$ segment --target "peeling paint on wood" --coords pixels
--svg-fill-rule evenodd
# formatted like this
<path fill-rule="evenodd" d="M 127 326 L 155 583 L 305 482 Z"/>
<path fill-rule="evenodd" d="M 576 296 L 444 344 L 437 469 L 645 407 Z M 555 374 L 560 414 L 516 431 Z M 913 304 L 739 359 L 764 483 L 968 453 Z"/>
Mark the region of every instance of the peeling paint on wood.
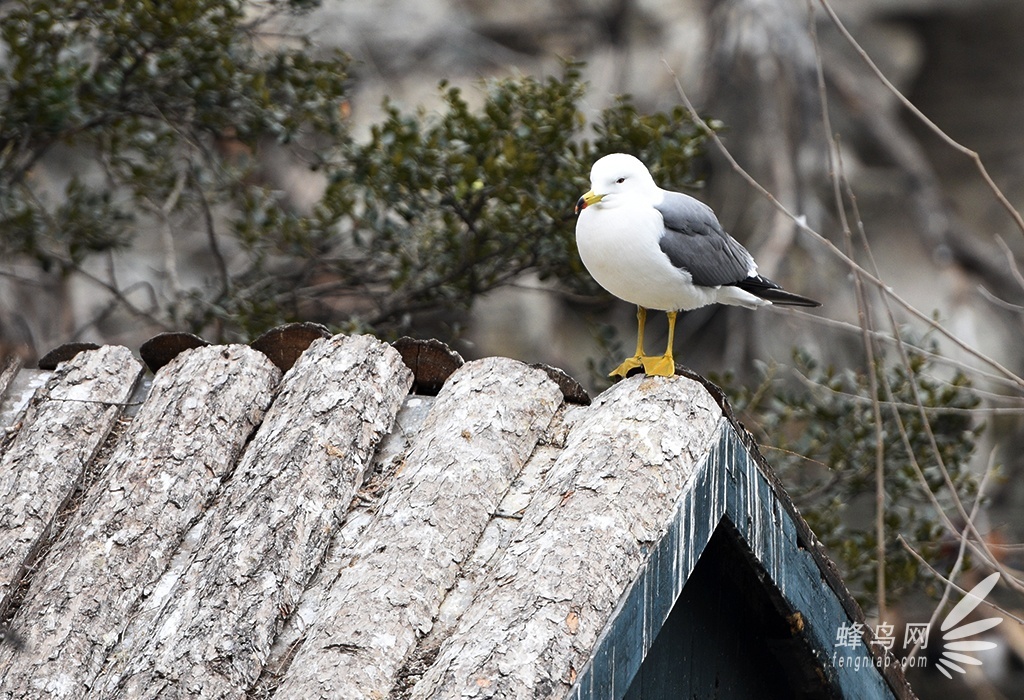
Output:
<path fill-rule="evenodd" d="M 811 554 L 798 544 L 795 526 L 788 514 L 784 513 L 773 491 L 731 426 L 725 424 L 690 488 L 683 491 L 673 519 L 634 583 L 622 598 L 567 697 L 571 700 L 611 700 L 623 697 L 715 530 L 727 520 L 750 550 L 752 556 L 767 573 L 766 585 L 777 587 L 785 605 L 797 610 L 814 611 L 813 616 L 801 616 L 800 634 L 808 638 L 808 644 L 821 654 L 820 671 L 825 674 L 824 683 L 840 688 L 848 697 L 891 698 L 894 694 L 880 674 L 870 672 L 856 673 L 849 667 L 834 669 L 825 653 L 832 649 L 839 624 L 849 624 L 849 617 L 831 590 L 821 582 L 821 575 Z M 864 649 L 863 668 L 869 668 L 869 652 Z"/>

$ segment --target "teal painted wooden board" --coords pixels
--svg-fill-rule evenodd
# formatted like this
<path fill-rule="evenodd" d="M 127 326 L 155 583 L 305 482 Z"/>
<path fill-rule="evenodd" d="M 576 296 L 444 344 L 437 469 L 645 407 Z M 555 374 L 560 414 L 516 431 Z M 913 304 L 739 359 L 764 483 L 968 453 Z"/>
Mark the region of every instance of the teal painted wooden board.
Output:
<path fill-rule="evenodd" d="M 746 700 L 750 698 L 787 700 L 822 696 L 820 684 L 815 676 L 804 677 L 803 669 L 814 668 L 813 655 L 793 648 L 786 619 L 776 611 L 755 570 L 744 561 L 746 556 L 732 528 L 723 524 L 716 530 L 626 694 L 626 700 L 641 700 L 647 698 L 715 698 L 719 700 Z"/>
<path fill-rule="evenodd" d="M 771 687 L 764 685 L 765 656 L 756 645 L 786 645 L 786 640 L 766 641 L 765 630 L 796 611 L 794 636 L 787 674 L 799 685 L 809 673 L 823 681 L 817 695 L 858 698 L 895 698 L 894 692 L 873 665 L 866 649 L 859 670 L 848 664 L 836 669 L 830 662 L 838 628 L 852 622 L 837 593 L 826 583 L 819 564 L 799 538 L 796 524 L 732 427 L 724 423 L 716 444 L 681 497 L 674 520 L 665 536 L 653 545 L 643 572 L 624 596 L 597 643 L 590 662 L 581 671 L 567 697 L 577 700 L 664 697 L 704 697 L 712 691 L 719 697 L 745 697 L 750 688 L 735 674 L 747 667 L 749 678 L 761 678 L 760 696 L 771 697 Z M 663 687 L 649 681 L 647 694 L 641 681 L 631 693 L 629 688 L 682 595 L 689 608 L 669 630 L 669 635 L 688 635 L 689 644 L 675 644 L 673 654 L 700 651 L 689 667 L 691 672 Z M 704 583 L 691 592 L 685 590 L 715 532 L 727 529 L 744 556 L 731 558 L 729 567 L 745 567 L 746 582 L 757 581 L 763 590 L 730 607 L 720 593 L 730 588 L 722 584 L 717 596 L 714 581 L 735 569 L 708 566 Z M 743 614 L 758 616 L 759 630 L 744 621 Z M 710 621 L 698 614 L 718 610 L 718 616 Z M 783 683 L 776 688 L 784 697 L 791 687 Z M 764 613 L 764 607 L 774 608 L 775 619 Z M 716 557 L 724 556 L 720 547 L 708 553 Z M 698 645 L 703 634 L 709 638 Z"/>

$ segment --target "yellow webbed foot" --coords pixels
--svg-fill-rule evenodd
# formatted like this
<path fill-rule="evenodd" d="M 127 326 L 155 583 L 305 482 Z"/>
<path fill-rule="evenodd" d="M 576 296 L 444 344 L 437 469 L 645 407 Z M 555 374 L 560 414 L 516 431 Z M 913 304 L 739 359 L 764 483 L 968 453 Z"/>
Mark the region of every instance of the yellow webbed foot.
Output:
<path fill-rule="evenodd" d="M 642 362 L 646 375 L 672 377 L 675 373 L 675 365 L 674 358 L 670 355 L 657 356 L 645 357 Z"/>
<path fill-rule="evenodd" d="M 632 370 L 639 368 L 643 368 L 646 358 L 645 358 L 638 355 L 634 357 L 628 358 L 608 374 L 611 378 L 616 376 L 625 379 Z"/>
<path fill-rule="evenodd" d="M 673 355 L 673 344 L 677 314 L 676 310 L 667 312 L 668 324 L 668 334 L 666 350 L 665 354 L 661 356 L 654 356 L 642 358 L 644 368 L 646 375 L 672 377 L 675 373 L 675 363 Z"/>

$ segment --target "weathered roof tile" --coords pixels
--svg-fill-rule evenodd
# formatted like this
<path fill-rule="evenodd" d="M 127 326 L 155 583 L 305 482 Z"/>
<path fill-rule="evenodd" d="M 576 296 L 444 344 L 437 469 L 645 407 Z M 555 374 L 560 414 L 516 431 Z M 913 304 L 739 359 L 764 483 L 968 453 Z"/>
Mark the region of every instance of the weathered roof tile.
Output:
<path fill-rule="evenodd" d="M 368 336 L 336 337 L 314 341 L 285 376 L 279 392 L 223 493 L 204 515 L 203 534 L 188 565 L 163 600 L 153 602 L 157 614 L 140 615 L 126 630 L 123 648 L 95 682 L 102 693 L 138 698 L 197 695 L 222 696 L 239 693 L 257 682 L 283 621 L 292 614 L 324 555 L 381 439 L 389 432 L 413 378 L 395 349 Z"/>
<path fill-rule="evenodd" d="M 495 561 L 491 574 L 449 638 L 441 646 L 439 656 L 412 690 L 411 698 L 475 696 L 518 698 L 535 697 L 535 689 L 555 681 L 566 684 L 602 629 L 616 603 L 645 560 L 645 545 L 666 528 L 674 512 L 677 495 L 723 424 L 721 412 L 703 388 L 686 379 L 635 378 L 622 382 L 600 396 L 586 416 L 570 430 L 565 448 L 549 472 L 543 486 L 530 502 L 507 550 Z M 681 426 L 679 430 L 662 429 L 671 423 Z"/>
<path fill-rule="evenodd" d="M 512 360 L 491 358 L 465 364 L 446 381 L 373 523 L 366 529 L 349 566 L 339 571 L 319 613 L 274 697 L 287 698 L 386 697 L 418 637 L 429 632 L 447 591 L 457 582 L 462 564 L 470 555 L 497 506 L 536 445 L 562 400 L 559 388 L 544 373 Z"/>
<path fill-rule="evenodd" d="M 229 475 L 252 429 L 260 420 L 281 374 L 264 356 L 244 346 L 203 347 L 180 355 L 159 373 L 145 402 L 62 534 L 32 573 L 31 585 L 15 619 L 29 653 L 19 653 L 3 661 L 2 691 L 15 697 L 78 698 L 120 643 L 119 634 L 159 580 L 189 528 L 205 513 L 223 478 Z M 39 398 L 43 409 L 70 405 L 54 399 L 77 384 L 69 380 L 81 363 L 99 363 L 103 374 L 112 371 L 110 348 L 82 353 L 58 370 L 48 394 Z M 116 359 L 129 366 L 130 381 L 118 381 L 117 399 L 124 401 L 142 368 L 124 348 Z M 49 416 L 48 429 L 75 430 L 62 416 Z M 84 445 L 81 433 L 63 436 L 68 445 Z M 116 411 L 110 406 L 87 404 L 94 410 Z"/>
<path fill-rule="evenodd" d="M 143 369 L 126 347 L 110 346 L 79 354 L 60 368 L 38 392 L 22 418 L 13 441 L 0 459 L 0 620 L 11 603 L 8 599 L 28 568 L 32 566 L 51 527 L 82 480 L 84 471 L 112 429 Z"/>
<path fill-rule="evenodd" d="M 464 363 L 439 344 L 412 341 L 401 352 L 372 338 L 337 336 L 313 340 L 284 375 L 265 356 L 246 346 L 209 346 L 182 351 L 160 369 L 137 415 L 120 413 L 142 369 L 122 347 L 87 351 L 60 365 L 24 414 L 0 466 L 0 542 L 20 565 L 3 573 L 0 608 L 13 613 L 11 629 L 0 628 L 0 697 L 189 697 L 553 697 L 622 697 L 705 549 L 727 520 L 776 615 L 802 615 L 789 643 L 815 691 L 848 687 L 881 696 L 911 696 L 898 669 L 852 676 L 825 659 L 830 628 L 862 615 L 775 478 L 733 420 L 721 394 L 699 377 L 628 378 L 587 405 L 563 377 L 504 358 Z M 437 397 L 407 396 L 423 348 L 453 362 L 416 382 Z M 34 475 L 52 468 L 58 487 L 42 487 Z M 81 492 L 60 519 L 53 514 L 76 488 Z M 93 482 L 71 483 L 82 473 L 97 474 Z M 34 453 L 33 445 L 46 443 L 55 451 Z M 119 414 L 125 430 L 109 432 Z"/>

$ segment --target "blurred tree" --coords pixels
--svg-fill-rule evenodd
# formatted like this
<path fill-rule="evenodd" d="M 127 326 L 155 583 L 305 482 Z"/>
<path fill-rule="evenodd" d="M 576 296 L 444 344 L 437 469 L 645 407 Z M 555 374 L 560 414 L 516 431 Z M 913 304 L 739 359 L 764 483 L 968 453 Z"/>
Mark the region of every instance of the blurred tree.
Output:
<path fill-rule="evenodd" d="M 68 312 L 67 281 L 74 275 L 85 276 L 109 296 L 106 314 L 125 309 L 162 327 L 178 326 L 193 306 L 210 297 L 180 289 L 175 242 L 196 229 L 205 233 L 221 295 L 232 286 L 214 214 L 221 205 L 234 206 L 256 164 L 252 157 L 260 140 L 269 136 L 286 143 L 305 133 L 340 137 L 343 132 L 339 110 L 347 82 L 343 55 L 314 60 L 304 46 L 257 50 L 257 29 L 272 14 L 309 6 L 302 0 L 270 0 L 254 8 L 239 0 L 191 0 L 187 2 L 26 0 L 5 9 L 0 37 L 3 62 L 0 68 L 0 245 L 7 279 L 52 291 L 59 312 Z M 98 255 L 123 251 L 159 232 L 164 250 L 163 288 L 149 294 L 150 303 L 139 305 L 119 283 L 111 264 L 107 273 L 99 277 L 87 263 Z M 39 266 L 35 273 L 12 267 L 28 260 Z M 60 160 L 58 168 L 41 168 L 46 159 Z M 85 329 L 62 328 L 67 335 Z"/>
<path fill-rule="evenodd" d="M 875 364 L 877 396 L 872 397 L 870 378 L 863 372 L 826 368 L 804 353 L 797 353 L 793 370 L 802 381 L 794 386 L 790 372 L 764 367 L 762 384 L 753 388 L 741 386 L 728 377 L 719 378 L 737 412 L 767 446 L 766 453 L 813 530 L 843 570 L 845 583 L 868 611 L 878 602 L 877 537 L 874 521 L 878 434 L 881 430 L 885 493 L 884 510 L 886 594 L 893 599 L 931 579 L 919 564 L 896 540 L 901 536 L 915 550 L 937 565 L 952 541 L 934 510 L 931 493 L 946 513 L 959 520 L 939 464 L 941 460 L 958 492 L 954 496 L 969 505 L 977 491 L 977 478 L 970 466 L 983 426 L 972 412 L 981 402 L 969 379 L 959 371 L 946 380 L 937 379 L 927 355 L 914 349 L 909 354 L 910 368 L 880 357 Z M 875 427 L 872 400 L 881 402 L 882 425 Z M 930 422 L 926 430 L 917 398 Z M 921 480 L 914 465 L 920 465 L 926 485 Z M 897 423 L 897 413 L 912 455 Z"/>
<path fill-rule="evenodd" d="M 244 280 L 254 295 L 235 295 L 236 315 L 262 325 L 284 319 L 261 318 L 260 308 L 287 315 L 346 319 L 345 327 L 388 333 L 407 330 L 415 314 L 432 311 L 458 315 L 468 309 L 474 298 L 533 270 L 576 291 L 598 293 L 575 253 L 573 205 L 584 187 L 590 164 L 603 152 L 625 150 L 648 156 L 656 171 L 678 182 L 696 182 L 691 166 L 703 140 L 678 110 L 671 114 L 640 115 L 625 98 L 603 113 L 590 139 L 582 135 L 586 126 L 577 105 L 585 90 L 576 65 L 568 64 L 561 79 L 524 77 L 485 83 L 483 106 L 472 111 L 459 89 L 441 85 L 446 110 L 439 114 L 406 114 L 389 104 L 385 121 L 373 127 L 367 143 L 346 142 L 330 167 L 331 182 L 312 216 L 274 215 L 274 192 L 248 198 L 236 230 L 254 264 Z M 277 290 L 261 283 L 271 254 L 278 258 L 273 277 L 282 284 Z M 278 302 L 282 290 L 299 290 L 286 305 Z M 324 314 L 322 309 L 342 301 L 349 306 Z"/>
<path fill-rule="evenodd" d="M 220 340 L 240 340 L 287 320 L 319 320 L 336 328 L 392 334 L 410 331 L 424 312 L 461 315 L 477 296 L 533 270 L 591 291 L 573 250 L 572 208 L 596 154 L 625 148 L 647 157 L 659 173 L 678 185 L 696 181 L 690 164 L 702 141 L 682 113 L 641 115 L 624 98 L 603 114 L 589 139 L 577 104 L 585 89 L 576 66 L 568 63 L 561 78 L 519 78 L 486 83 L 482 108 L 472 110 L 458 89 L 441 85 L 446 109 L 441 114 L 404 114 L 393 105 L 365 143 L 353 141 L 345 130 L 348 60 L 340 54 L 317 58 L 304 40 L 294 47 L 261 48 L 259 30 L 270 14 L 309 7 L 299 1 L 75 2 L 68 0 L 23 0 L 6 13 L 0 38 L 8 59 L 0 69 L 0 248 L 7 278 L 56 289 L 58 307 L 67 305 L 66 284 L 75 275 L 91 281 L 108 299 L 101 315 L 63 329 L 65 337 L 79 334 L 110 315 L 127 311 L 158 328 L 183 328 Z M 261 174 L 261 149 L 270 139 L 284 145 L 330 179 L 325 193 L 310 211 L 302 211 Z M 157 282 L 123 284 L 114 271 L 124 252 L 140 245 L 163 250 Z M 81 159 L 60 191 L 36 175 L 41 162 L 66 145 Z M 37 265 L 31 276 L 11 269 L 27 260 Z M 183 249 L 208 251 L 190 258 L 186 275 Z M 98 271 L 94 260 L 106 258 L 107 269 Z"/>

